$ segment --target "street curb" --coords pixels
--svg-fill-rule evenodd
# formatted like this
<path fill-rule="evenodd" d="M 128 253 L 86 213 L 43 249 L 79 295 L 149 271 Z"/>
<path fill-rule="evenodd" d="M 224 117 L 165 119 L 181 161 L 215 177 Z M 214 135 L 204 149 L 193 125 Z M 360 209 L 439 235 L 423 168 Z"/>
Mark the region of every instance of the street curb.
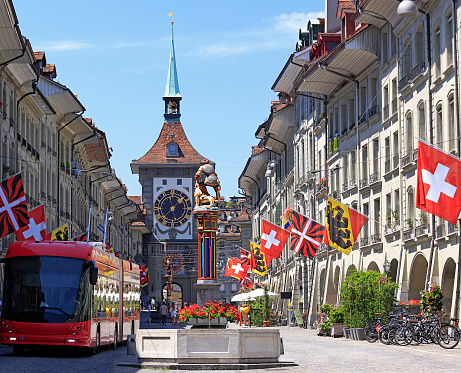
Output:
<path fill-rule="evenodd" d="M 298 366 L 298 364 L 291 362 L 264 363 L 232 364 L 183 364 L 171 363 L 173 364 L 165 363 L 122 363 L 117 363 L 117 366 L 132 367 L 132 368 L 149 369 L 188 370 L 242 370 L 265 369 L 285 367 L 291 367 Z"/>

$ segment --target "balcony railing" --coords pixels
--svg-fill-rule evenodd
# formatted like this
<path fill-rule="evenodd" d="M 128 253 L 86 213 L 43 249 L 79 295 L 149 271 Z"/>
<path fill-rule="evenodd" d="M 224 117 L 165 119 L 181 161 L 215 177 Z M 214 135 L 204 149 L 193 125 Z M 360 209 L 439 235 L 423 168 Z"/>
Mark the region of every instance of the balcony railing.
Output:
<path fill-rule="evenodd" d="M 371 236 L 371 244 L 375 244 L 381 242 L 381 235 L 380 233 L 376 233 L 372 235 Z"/>
<path fill-rule="evenodd" d="M 368 179 L 366 178 L 362 179 L 359 182 L 359 187 L 360 189 L 366 187 L 368 184 Z"/>
<path fill-rule="evenodd" d="M 349 189 L 349 185 L 346 181 L 346 183 L 343 183 L 342 187 L 342 191 L 344 192 L 348 190 Z"/>
<path fill-rule="evenodd" d="M 392 101 L 392 114 L 395 114 L 397 111 L 397 98 L 394 98 Z"/>
<path fill-rule="evenodd" d="M 349 183 L 350 187 L 350 188 L 354 188 L 356 187 L 356 183 L 355 179 L 351 179 Z"/>
<path fill-rule="evenodd" d="M 377 114 L 378 114 L 379 110 L 378 105 L 375 105 L 369 109 L 368 110 L 368 118 L 370 118 Z"/>
<path fill-rule="evenodd" d="M 418 157 L 418 149 L 415 149 L 413 152 L 413 160 L 416 161 L 417 161 Z"/>
<path fill-rule="evenodd" d="M 45 192 L 40 192 L 40 198 L 45 199 L 47 199 L 47 196 Z"/>
<path fill-rule="evenodd" d="M 366 246 L 370 244 L 370 238 L 368 237 L 362 237 L 360 242 L 361 244 L 361 246 Z"/>
<path fill-rule="evenodd" d="M 41 141 L 41 148 L 46 149 L 47 147 L 45 142 L 43 141 Z"/>
<path fill-rule="evenodd" d="M 390 159 L 387 159 L 385 162 L 385 173 L 391 172 L 390 171 Z"/>
<path fill-rule="evenodd" d="M 411 154 L 406 154 L 406 155 L 402 157 L 402 167 L 404 167 L 410 163 L 411 161 Z"/>
<path fill-rule="evenodd" d="M 361 114 L 358 120 L 358 124 L 360 127 L 360 125 L 368 120 L 367 113 L 367 111 L 365 111 L 365 112 Z"/>
<path fill-rule="evenodd" d="M 427 232 L 427 228 L 426 224 L 424 224 L 417 226 L 415 229 L 415 236 L 418 237 L 426 233 Z"/>
<path fill-rule="evenodd" d="M 448 234 L 451 234 L 456 232 L 456 225 L 454 225 L 450 223 L 448 223 Z"/>
<path fill-rule="evenodd" d="M 394 155 L 393 158 L 393 166 L 394 170 L 396 168 L 398 168 L 399 164 L 399 155 Z"/>
<path fill-rule="evenodd" d="M 444 236 L 445 225 L 443 223 L 441 224 L 436 227 L 436 238 L 439 238 Z"/>
<path fill-rule="evenodd" d="M 408 84 L 410 80 L 411 77 L 410 74 L 406 74 L 402 79 L 400 79 L 398 84 L 399 90 L 403 90 Z"/>
<path fill-rule="evenodd" d="M 370 185 L 371 184 L 378 182 L 379 178 L 379 174 L 380 173 L 376 172 L 372 174 L 371 174 L 369 178 Z"/>
<path fill-rule="evenodd" d="M 403 240 L 407 240 L 412 238 L 413 229 L 411 228 L 409 229 L 404 231 L 403 234 Z"/>
<path fill-rule="evenodd" d="M 423 62 L 419 62 L 417 65 L 412 68 L 411 73 L 411 78 L 412 80 L 416 78 L 419 75 L 424 73 L 425 69 L 425 63 Z"/>

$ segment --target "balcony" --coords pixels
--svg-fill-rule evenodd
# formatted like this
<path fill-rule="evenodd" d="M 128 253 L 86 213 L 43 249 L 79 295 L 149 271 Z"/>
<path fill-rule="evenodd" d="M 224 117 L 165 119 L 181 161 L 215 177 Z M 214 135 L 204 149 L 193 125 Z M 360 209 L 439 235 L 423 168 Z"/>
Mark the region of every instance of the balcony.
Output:
<path fill-rule="evenodd" d="M 380 243 L 381 241 L 381 235 L 380 233 L 376 233 L 372 235 L 371 234 L 370 240 L 371 238 L 371 244 L 373 244 Z"/>
<path fill-rule="evenodd" d="M 406 154 L 406 155 L 402 157 L 402 167 L 404 167 L 410 163 L 411 161 L 411 154 Z"/>
<path fill-rule="evenodd" d="M 386 159 L 385 164 L 385 172 L 386 174 L 390 172 L 391 170 L 390 164 L 391 165 L 390 159 Z"/>
<path fill-rule="evenodd" d="M 362 237 L 360 241 L 361 246 L 368 246 L 371 242 L 370 237 Z"/>
<path fill-rule="evenodd" d="M 47 196 L 45 192 L 40 192 L 40 198 L 46 200 L 47 198 Z"/>
<path fill-rule="evenodd" d="M 403 233 L 403 238 L 404 242 L 406 240 L 412 239 L 414 237 L 413 233 L 413 229 L 411 228 L 406 230 Z"/>
<path fill-rule="evenodd" d="M 413 80 L 420 75 L 424 73 L 425 69 L 425 63 L 423 62 L 419 62 L 417 65 L 412 68 L 411 73 L 411 79 Z"/>
<path fill-rule="evenodd" d="M 393 158 L 393 167 L 394 169 L 399 167 L 399 155 L 394 155 Z"/>
<path fill-rule="evenodd" d="M 43 141 L 41 141 L 41 148 L 46 150 L 47 147 L 45 142 Z"/>
<path fill-rule="evenodd" d="M 416 162 L 418 158 L 418 149 L 415 149 L 413 152 L 413 160 Z"/>
<path fill-rule="evenodd" d="M 47 150 L 50 154 L 52 151 L 52 150 L 51 146 L 49 146 L 48 145 Z"/>
<path fill-rule="evenodd" d="M 355 188 L 356 186 L 356 182 L 354 177 L 353 179 L 351 179 L 349 183 L 350 187 L 351 188 Z"/>
<path fill-rule="evenodd" d="M 358 120 L 358 124 L 359 126 L 364 123 L 368 120 L 367 111 L 365 111 L 365 112 L 361 114 Z"/>
<path fill-rule="evenodd" d="M 452 234 L 456 232 L 456 225 L 450 224 L 452 223 L 448 223 L 448 235 Z"/>
<path fill-rule="evenodd" d="M 348 190 L 349 189 L 349 185 L 346 181 L 346 183 L 343 183 L 342 186 L 342 191 L 344 192 Z"/>
<path fill-rule="evenodd" d="M 13 128 L 14 128 L 14 118 L 12 117 L 10 117 L 10 127 Z"/>
<path fill-rule="evenodd" d="M 368 186 L 368 179 L 366 178 L 362 179 L 359 182 L 359 189 L 362 189 Z"/>
<path fill-rule="evenodd" d="M 0 111 L 0 114 L 3 118 L 5 121 L 7 118 L 7 113 L 5 108 L 4 110 Z"/>
<path fill-rule="evenodd" d="M 379 181 L 379 174 L 380 173 L 376 172 L 372 174 L 371 174 L 369 178 L 370 185 L 375 183 Z"/>
<path fill-rule="evenodd" d="M 398 85 L 399 91 L 401 91 L 409 84 L 411 76 L 412 75 L 408 74 L 401 79 L 399 81 Z"/>
<path fill-rule="evenodd" d="M 397 98 L 394 98 L 392 101 L 392 114 L 398 113 L 397 112 Z"/>
<path fill-rule="evenodd" d="M 372 118 L 373 116 L 378 114 L 379 110 L 378 105 L 376 105 L 372 106 L 369 110 L 368 108 L 368 118 Z"/>
<path fill-rule="evenodd" d="M 334 190 L 336 191 L 333 191 L 332 195 L 334 199 L 339 200 L 340 200 L 341 196 L 340 197 L 340 192 L 338 190 Z"/>
<path fill-rule="evenodd" d="M 383 119 L 385 120 L 389 118 L 389 104 L 388 104 L 384 106 L 383 109 Z"/>
<path fill-rule="evenodd" d="M 444 230 L 445 232 L 445 226 L 443 223 L 441 224 L 436 227 L 436 238 L 440 238 L 444 236 L 445 235 Z"/>
<path fill-rule="evenodd" d="M 415 228 L 415 236 L 418 237 L 419 237 L 425 234 L 428 234 L 428 229 L 426 225 L 427 224 L 423 224 L 416 227 Z"/>
<path fill-rule="evenodd" d="M 32 153 L 32 148 L 31 144 L 27 142 L 26 148 L 29 153 Z"/>

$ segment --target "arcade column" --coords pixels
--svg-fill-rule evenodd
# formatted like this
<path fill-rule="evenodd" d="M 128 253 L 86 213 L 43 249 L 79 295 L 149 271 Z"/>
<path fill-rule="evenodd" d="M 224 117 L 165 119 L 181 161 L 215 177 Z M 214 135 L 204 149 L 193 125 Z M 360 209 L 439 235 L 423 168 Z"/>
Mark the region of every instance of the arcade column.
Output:
<path fill-rule="evenodd" d="M 211 210 L 203 209 L 192 212 L 197 220 L 198 240 L 198 279 L 195 285 L 197 292 L 197 304 L 202 308 L 207 301 L 217 301 L 219 298 L 219 289 L 221 284 L 217 280 L 216 261 L 217 257 L 216 250 L 216 239 L 217 223 L 219 215 L 219 210 Z"/>

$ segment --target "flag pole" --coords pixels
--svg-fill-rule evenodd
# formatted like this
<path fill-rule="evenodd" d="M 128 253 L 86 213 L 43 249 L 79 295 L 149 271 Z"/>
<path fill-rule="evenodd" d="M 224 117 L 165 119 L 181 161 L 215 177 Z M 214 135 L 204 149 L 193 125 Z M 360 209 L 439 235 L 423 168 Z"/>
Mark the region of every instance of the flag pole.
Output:
<path fill-rule="evenodd" d="M 89 210 L 88 223 L 87 238 L 87 242 L 89 242 L 90 231 L 91 221 L 91 200 L 89 203 Z"/>
<path fill-rule="evenodd" d="M 105 216 L 104 231 L 103 238 L 103 242 L 105 245 L 106 241 L 106 232 L 107 224 L 108 210 L 109 204 L 107 203 L 106 211 Z"/>

